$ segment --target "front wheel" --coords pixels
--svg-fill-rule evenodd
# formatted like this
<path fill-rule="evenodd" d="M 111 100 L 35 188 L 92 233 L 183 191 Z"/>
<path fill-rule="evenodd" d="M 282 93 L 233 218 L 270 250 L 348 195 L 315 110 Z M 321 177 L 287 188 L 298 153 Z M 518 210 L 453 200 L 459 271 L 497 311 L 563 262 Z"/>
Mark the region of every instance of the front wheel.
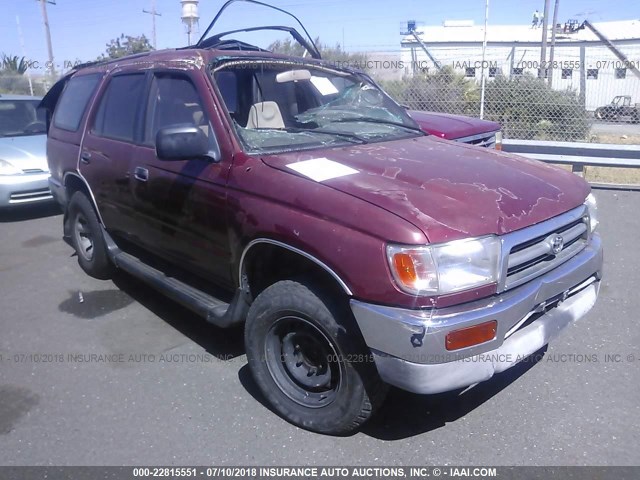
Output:
<path fill-rule="evenodd" d="M 372 359 L 348 310 L 318 289 L 300 282 L 280 281 L 264 290 L 255 300 L 249 311 L 245 328 L 245 342 L 248 362 L 255 380 L 264 395 L 275 411 L 290 422 L 303 428 L 325 434 L 347 434 L 362 425 L 383 401 L 386 387 L 379 378 Z"/>

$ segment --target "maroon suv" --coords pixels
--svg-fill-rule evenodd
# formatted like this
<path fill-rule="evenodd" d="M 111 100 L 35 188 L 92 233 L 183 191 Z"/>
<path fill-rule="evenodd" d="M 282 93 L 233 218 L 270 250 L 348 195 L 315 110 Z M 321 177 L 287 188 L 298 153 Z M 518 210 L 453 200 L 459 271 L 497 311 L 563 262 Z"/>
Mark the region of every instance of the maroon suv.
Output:
<path fill-rule="evenodd" d="M 587 183 L 575 175 L 538 162 L 426 135 L 409 115 L 364 74 L 339 68 L 314 58 L 292 58 L 271 53 L 217 36 L 200 41 L 197 47 L 144 54 L 78 69 L 56 85 L 42 103 L 51 111 L 47 150 L 53 194 L 64 207 L 64 234 L 76 250 L 81 268 L 96 278 L 109 278 L 116 268 L 131 273 L 221 328 L 244 323 L 247 359 L 256 382 L 271 406 L 288 421 L 313 431 L 336 434 L 351 431 L 367 420 L 383 400 L 387 384 L 424 394 L 455 390 L 486 380 L 540 349 L 572 321 L 584 315 L 595 303 L 601 277 L 602 253 L 594 200 Z"/>

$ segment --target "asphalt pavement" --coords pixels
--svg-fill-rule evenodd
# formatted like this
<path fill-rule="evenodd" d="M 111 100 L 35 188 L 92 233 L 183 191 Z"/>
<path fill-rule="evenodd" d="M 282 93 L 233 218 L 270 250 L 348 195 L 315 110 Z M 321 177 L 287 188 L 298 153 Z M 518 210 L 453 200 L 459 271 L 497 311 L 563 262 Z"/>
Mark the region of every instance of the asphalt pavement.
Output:
<path fill-rule="evenodd" d="M 640 192 L 597 191 L 605 250 L 605 275 L 597 307 L 553 342 L 541 359 L 522 364 L 461 394 L 422 396 L 392 390 L 381 412 L 357 434 L 340 438 L 318 435 L 290 425 L 267 408 L 248 371 L 240 329 L 226 331 L 215 328 L 131 278 L 121 274 L 113 281 L 98 281 L 83 274 L 70 247 L 61 240 L 62 218 L 55 208 L 41 208 L 0 215 L 0 465 L 433 465 L 632 465 L 640 463 L 640 223 Z"/>

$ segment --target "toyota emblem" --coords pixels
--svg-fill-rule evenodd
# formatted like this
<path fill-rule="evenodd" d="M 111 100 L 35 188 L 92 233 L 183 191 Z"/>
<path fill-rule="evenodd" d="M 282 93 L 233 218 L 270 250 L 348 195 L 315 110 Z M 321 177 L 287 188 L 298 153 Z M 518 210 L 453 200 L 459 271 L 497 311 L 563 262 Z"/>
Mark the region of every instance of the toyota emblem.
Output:
<path fill-rule="evenodd" d="M 562 236 L 560 235 L 556 235 L 551 238 L 551 239 L 550 245 L 552 253 L 556 256 L 563 248 L 564 244 L 564 240 Z"/>

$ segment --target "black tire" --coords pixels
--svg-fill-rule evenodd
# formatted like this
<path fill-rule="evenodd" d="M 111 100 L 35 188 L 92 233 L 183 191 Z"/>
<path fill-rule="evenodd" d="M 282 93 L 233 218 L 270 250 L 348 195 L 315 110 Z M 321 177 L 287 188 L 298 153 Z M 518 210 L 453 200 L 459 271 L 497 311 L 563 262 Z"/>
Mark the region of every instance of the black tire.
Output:
<path fill-rule="evenodd" d="M 308 430 L 326 434 L 343 435 L 356 430 L 369 419 L 375 410 L 383 401 L 388 387 L 379 378 L 375 365 L 347 305 L 306 281 L 286 281 L 275 283 L 263 291 L 253 303 L 248 313 L 245 329 L 245 343 L 248 362 L 255 380 L 263 394 L 274 410 L 289 422 Z"/>
<path fill-rule="evenodd" d="M 114 272 L 114 267 L 109 258 L 101 227 L 94 209 L 91 203 L 84 193 L 76 192 L 72 196 L 68 206 L 68 218 L 70 230 L 71 241 L 76 251 L 80 267 L 89 275 L 95 278 L 105 280 L 111 278 Z"/>
<path fill-rule="evenodd" d="M 605 118 L 605 116 L 602 108 L 597 108 L 595 111 L 595 115 L 594 115 L 596 118 L 601 120 Z"/>

